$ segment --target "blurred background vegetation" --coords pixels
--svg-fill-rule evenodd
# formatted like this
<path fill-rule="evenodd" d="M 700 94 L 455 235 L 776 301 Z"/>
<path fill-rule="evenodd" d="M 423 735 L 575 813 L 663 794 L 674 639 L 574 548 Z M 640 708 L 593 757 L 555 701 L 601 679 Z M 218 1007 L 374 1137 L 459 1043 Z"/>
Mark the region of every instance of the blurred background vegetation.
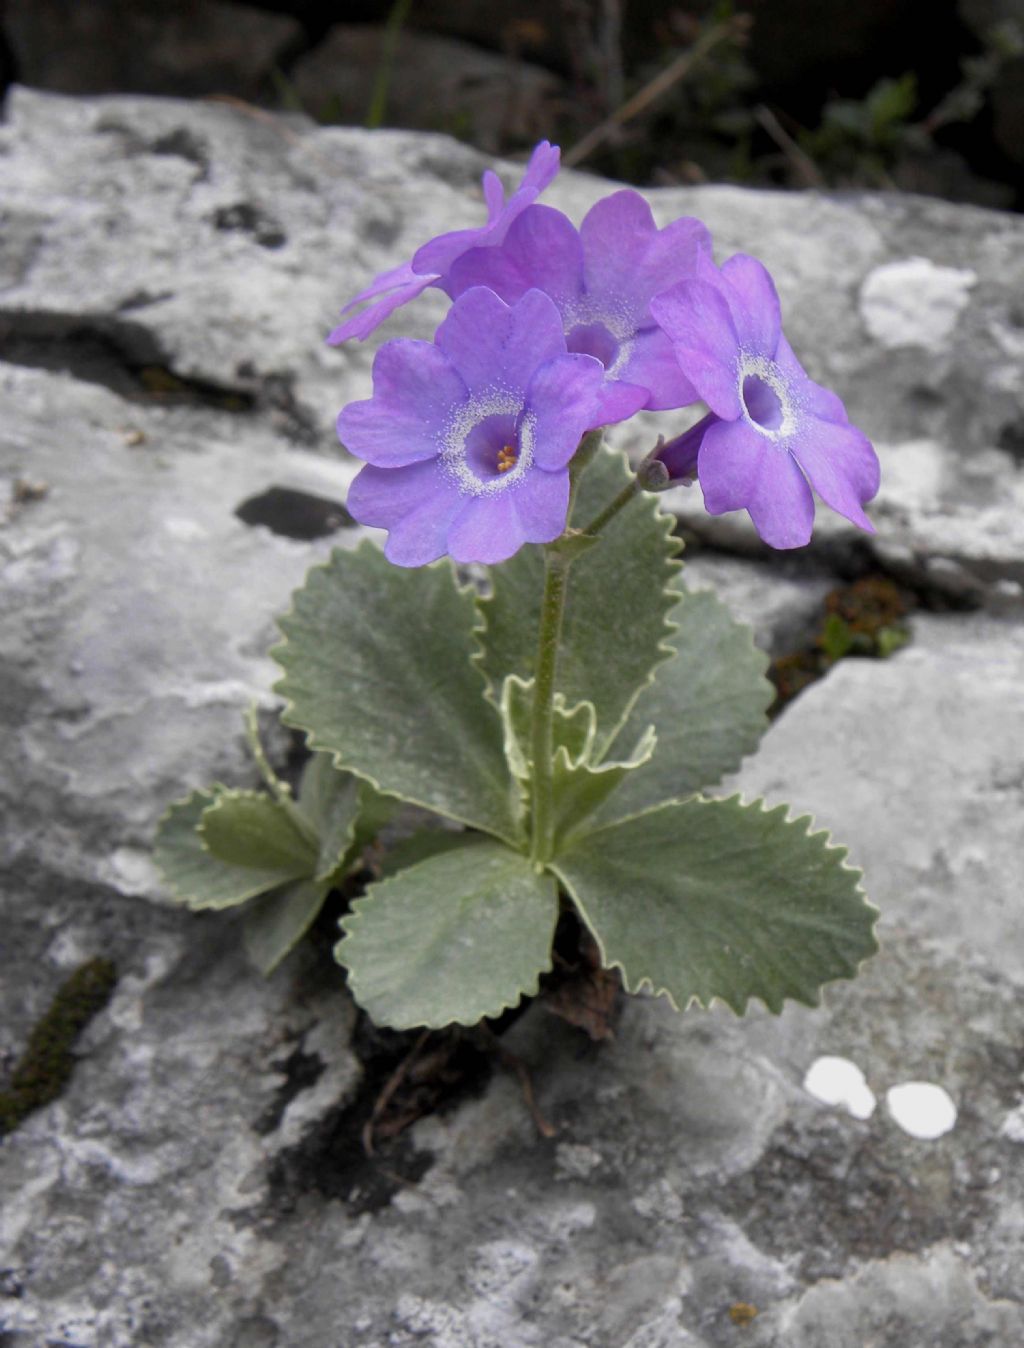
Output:
<path fill-rule="evenodd" d="M 792 188 L 901 189 L 1018 211 L 1024 209 L 1024 0 L 505 0 L 293 0 L 0 0 L 0 80 L 75 93 L 128 91 L 198 97 L 225 96 L 271 108 L 300 111 L 326 124 L 408 127 L 451 133 L 491 153 L 518 154 L 543 136 L 561 143 L 567 162 L 640 185 L 717 182 Z"/>

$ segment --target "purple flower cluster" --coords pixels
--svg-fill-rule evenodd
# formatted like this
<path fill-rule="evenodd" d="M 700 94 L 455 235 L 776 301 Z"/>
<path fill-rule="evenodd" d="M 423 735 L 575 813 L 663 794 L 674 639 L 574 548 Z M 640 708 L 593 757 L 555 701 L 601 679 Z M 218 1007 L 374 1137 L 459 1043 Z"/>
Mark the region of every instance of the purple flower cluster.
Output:
<path fill-rule="evenodd" d="M 778 295 L 762 263 L 741 254 L 716 267 L 707 228 L 687 217 L 659 230 L 643 197 L 624 189 L 596 203 L 577 229 L 563 213 L 535 202 L 558 170 L 558 149 L 544 142 L 535 149 L 519 189 L 507 200 L 495 174 L 484 175 L 487 224 L 439 236 L 419 249 L 410 262 L 379 277 L 342 311 L 367 302 L 331 334 L 330 342 L 367 337 L 394 311 L 432 285 L 445 291 L 454 303 L 432 342 L 397 339 L 382 346 L 373 365 L 373 398 L 346 406 L 337 421 L 340 440 L 365 465 L 352 485 L 348 507 L 356 520 L 388 530 L 387 556 L 398 565 L 419 566 L 448 553 L 457 561 L 499 562 L 528 542 L 550 542 L 564 532 L 569 498 L 569 463 L 584 432 L 626 419 L 640 409 L 669 410 L 703 401 L 711 411 L 697 426 L 662 448 L 659 456 L 674 480 L 698 476 L 709 513 L 746 509 L 763 539 L 776 549 L 802 546 L 811 538 L 814 494 L 859 527 L 873 530 L 862 506 L 878 491 L 878 461 L 867 438 L 850 424 L 840 399 L 808 378 L 782 334 Z"/>

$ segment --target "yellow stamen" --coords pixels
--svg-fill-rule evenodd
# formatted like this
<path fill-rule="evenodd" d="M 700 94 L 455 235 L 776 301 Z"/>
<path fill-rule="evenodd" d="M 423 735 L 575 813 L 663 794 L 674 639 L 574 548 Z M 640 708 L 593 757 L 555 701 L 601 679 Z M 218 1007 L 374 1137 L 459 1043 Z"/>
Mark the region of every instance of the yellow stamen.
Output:
<path fill-rule="evenodd" d="M 518 460 L 518 454 L 516 449 L 511 445 L 506 445 L 498 452 L 496 468 L 499 473 L 505 473 L 514 468 Z"/>

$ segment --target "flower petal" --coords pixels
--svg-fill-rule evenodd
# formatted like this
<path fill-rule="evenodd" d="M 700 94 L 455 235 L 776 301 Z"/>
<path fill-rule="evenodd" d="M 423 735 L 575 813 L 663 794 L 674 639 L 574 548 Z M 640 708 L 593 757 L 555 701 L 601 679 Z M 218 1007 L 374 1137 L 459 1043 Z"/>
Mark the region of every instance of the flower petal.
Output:
<path fill-rule="evenodd" d="M 497 193 L 492 183 L 485 181 L 484 192 L 490 216 L 488 223 L 482 227 L 451 232 L 437 237 L 421 247 L 412 258 L 412 267 L 418 273 L 432 272 L 445 275 L 460 256 L 471 248 L 501 243 L 512 222 L 531 204 L 558 173 L 560 150 L 545 141 L 535 147 L 520 186 L 503 206 L 499 206 Z"/>
<path fill-rule="evenodd" d="M 582 288 L 583 252 L 579 235 L 569 219 L 560 212 L 548 207 L 534 205 L 525 210 L 513 223 L 501 247 L 477 247 L 464 254 L 453 265 L 445 288 L 454 299 L 473 286 L 482 285 L 494 290 L 506 303 L 512 304 L 533 288 L 544 291 L 560 306 L 578 296 Z"/>
<path fill-rule="evenodd" d="M 587 429 L 595 429 L 624 421 L 649 405 L 650 391 L 645 386 L 620 380 L 610 380 L 606 378 L 598 391 L 596 408 Z"/>
<path fill-rule="evenodd" d="M 821 419 L 846 424 L 849 419 L 842 401 L 834 392 L 817 384 L 809 378 L 791 348 L 784 334 L 780 334 L 778 345 L 774 359 L 789 383 L 794 401 L 800 406 Z"/>
<path fill-rule="evenodd" d="M 672 341 L 676 358 L 683 373 L 712 411 L 729 421 L 738 418 L 743 410 L 738 387 L 737 363 L 740 349 L 739 340 L 729 307 L 719 290 L 705 281 L 683 281 L 651 300 L 651 313 Z"/>
<path fill-rule="evenodd" d="M 488 222 L 492 221 L 499 216 L 504 207 L 505 199 L 504 187 L 500 179 L 493 170 L 485 170 L 482 179 L 482 188 L 485 201 L 488 211 Z"/>
<path fill-rule="evenodd" d="M 475 562 L 494 565 L 513 555 L 528 540 L 514 502 L 514 489 L 502 492 L 469 498 L 460 498 L 464 503 L 448 530 L 447 549 L 454 560 L 461 563 Z"/>
<path fill-rule="evenodd" d="M 801 419 L 800 429 L 788 440 L 791 452 L 817 493 L 827 505 L 859 527 L 873 533 L 874 527 L 861 507 L 877 493 L 880 477 L 879 462 L 870 441 L 855 427 L 807 415 Z"/>
<path fill-rule="evenodd" d="M 526 443 L 532 451 L 534 465 L 549 471 L 563 468 L 572 457 L 585 431 L 605 423 L 602 396 L 610 396 L 615 384 L 605 385 L 604 367 L 593 357 L 581 354 L 566 354 L 547 361 L 536 370 L 529 384 L 521 427 L 521 444 Z"/>
<path fill-rule="evenodd" d="M 349 511 L 359 523 L 390 530 L 384 552 L 393 563 L 404 566 L 424 565 L 446 553 L 448 529 L 452 520 L 461 508 L 463 499 L 448 481 L 435 460 L 392 470 L 365 465 L 350 486 L 347 502 Z"/>
<path fill-rule="evenodd" d="M 510 494 L 525 540 L 530 543 L 548 543 L 559 537 L 566 527 L 570 495 L 570 478 L 568 469 L 549 472 L 534 468 L 518 483 Z"/>
<path fill-rule="evenodd" d="M 712 242 L 710 233 L 702 221 L 691 217 L 682 217 L 671 223 L 656 234 L 650 242 L 642 268 L 644 285 L 650 297 L 683 279 L 699 279 L 698 268 L 701 259 L 711 260 L 712 256 Z"/>
<path fill-rule="evenodd" d="M 588 212 L 581 223 L 580 232 L 585 260 L 584 265 L 587 291 L 596 297 L 620 297 L 633 294 L 638 269 L 642 264 L 657 229 L 649 204 L 637 193 L 626 188 L 599 200 Z"/>
<path fill-rule="evenodd" d="M 772 547 L 781 549 L 802 546 L 809 541 L 813 527 L 814 507 L 813 495 L 795 460 L 783 447 L 739 421 L 714 423 L 705 432 L 698 458 L 698 476 L 709 513 L 716 515 L 735 509 L 746 508 L 761 538 Z"/>
<path fill-rule="evenodd" d="M 386 290 L 391 291 L 331 331 L 327 339 L 329 344 L 336 345 L 350 339 L 364 340 L 395 310 L 416 297 L 426 288 L 439 280 L 436 274 L 416 275 L 407 264 L 378 277 L 374 283 L 342 309 L 346 312 L 361 300 L 369 298 Z M 392 285 L 384 285 L 386 279 L 399 276 L 407 278 Z"/>
<path fill-rule="evenodd" d="M 720 273 L 728 285 L 722 290 L 730 309 L 744 353 L 774 357 L 781 333 L 781 307 L 774 283 L 766 268 L 759 260 L 744 254 L 736 254 L 723 265 Z"/>
<path fill-rule="evenodd" d="M 566 351 L 561 321 L 552 299 L 538 290 L 529 291 L 511 308 L 487 287 L 475 287 L 457 299 L 435 335 L 436 346 L 445 354 L 471 391 L 498 386 L 513 393 L 524 392 L 538 364 Z"/>
<path fill-rule="evenodd" d="M 684 279 L 693 278 L 697 252 L 711 253 L 710 236 L 705 226 L 695 219 L 682 218 L 659 232 L 647 201 L 637 193 L 628 189 L 616 192 L 600 200 L 584 217 L 579 230 L 584 252 L 584 277 L 587 291 L 598 304 L 605 297 L 629 308 L 638 324 L 646 319 L 649 303 L 653 295 Z"/>
<path fill-rule="evenodd" d="M 649 392 L 646 410 L 665 410 L 683 407 L 699 400 L 700 395 L 683 373 L 675 354 L 673 344 L 662 328 L 652 326 L 637 333 L 628 357 L 616 370 L 616 378 L 645 387 Z"/>
<path fill-rule="evenodd" d="M 409 339 L 396 339 L 383 345 L 375 357 L 373 368 L 373 398 L 351 404 L 342 409 L 336 424 L 340 441 L 352 454 L 370 463 L 393 468 L 434 457 L 441 449 L 438 437 L 450 419 L 452 408 L 466 401 L 467 388 L 445 357 L 432 343 Z"/>

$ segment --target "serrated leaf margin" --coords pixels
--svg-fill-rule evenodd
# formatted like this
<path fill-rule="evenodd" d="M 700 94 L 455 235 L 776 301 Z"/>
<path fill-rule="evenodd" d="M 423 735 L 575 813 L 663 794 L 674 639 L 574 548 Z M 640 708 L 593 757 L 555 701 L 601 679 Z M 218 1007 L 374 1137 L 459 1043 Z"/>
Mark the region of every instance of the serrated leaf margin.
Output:
<path fill-rule="evenodd" d="M 727 1007 L 740 1019 L 752 1002 L 760 1002 L 770 1014 L 780 1014 L 787 1000 L 813 1008 L 820 1007 L 824 989 L 835 982 L 848 981 L 858 976 L 865 963 L 879 951 L 880 945 L 874 929 L 881 913 L 868 897 L 859 878 L 853 892 L 875 916 L 869 925 L 873 948 L 846 972 L 819 984 L 816 998 L 810 999 L 795 996 L 783 997 L 777 1008 L 758 995 L 748 996 L 739 1011 L 721 996 L 713 996 L 706 1003 L 696 994 L 681 1008 L 667 987 L 655 987 L 652 979 L 643 976 L 634 981 L 621 960 L 608 961 L 605 945 L 574 888 L 560 869 L 557 856 L 548 866 L 572 901 L 597 945 L 603 967 L 619 971 L 626 991 L 633 995 L 649 994 L 655 999 L 664 997 L 676 1013 L 694 1008 L 709 1010 L 719 1003 Z M 842 854 L 836 858 L 840 869 L 863 878 L 863 867 L 847 864 L 848 846 L 841 844 L 831 845 L 832 830 L 828 828 L 813 830 L 814 816 L 809 812 L 790 817 L 791 806 L 786 803 L 769 806 L 764 796 L 748 800 L 739 791 L 728 797 L 707 797 L 697 794 L 659 803 L 651 808 L 601 826 L 591 832 L 595 834 L 656 812 L 672 804 L 693 803 L 738 803 L 741 808 L 749 809 L 759 805 L 764 815 L 782 814 L 782 824 L 790 828 L 805 823 L 802 836 L 808 840 L 822 839 L 824 852 Z M 578 842 L 581 836 L 577 833 L 572 841 Z"/>

